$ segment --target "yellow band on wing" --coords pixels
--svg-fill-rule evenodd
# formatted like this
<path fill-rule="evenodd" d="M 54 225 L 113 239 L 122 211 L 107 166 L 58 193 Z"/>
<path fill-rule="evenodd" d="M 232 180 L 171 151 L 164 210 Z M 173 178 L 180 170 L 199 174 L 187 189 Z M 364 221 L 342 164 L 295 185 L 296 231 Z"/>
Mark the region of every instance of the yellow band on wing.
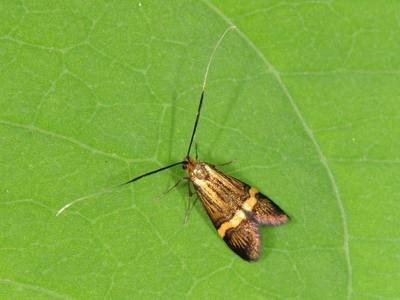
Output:
<path fill-rule="evenodd" d="M 237 210 L 235 214 L 229 221 L 225 222 L 220 226 L 218 230 L 218 234 L 223 238 L 225 235 L 227 230 L 232 228 L 236 228 L 241 222 L 243 220 L 247 218 L 245 212 L 243 211 L 251 212 L 253 208 L 257 202 L 257 200 L 255 196 L 258 191 L 254 188 L 253 187 L 249 189 L 250 196 L 243 204 L 241 208 Z"/>

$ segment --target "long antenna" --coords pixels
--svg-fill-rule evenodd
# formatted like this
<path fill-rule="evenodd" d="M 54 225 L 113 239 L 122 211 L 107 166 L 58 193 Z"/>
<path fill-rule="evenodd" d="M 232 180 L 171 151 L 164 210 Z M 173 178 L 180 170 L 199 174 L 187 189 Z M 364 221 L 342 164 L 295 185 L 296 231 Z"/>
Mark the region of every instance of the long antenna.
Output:
<path fill-rule="evenodd" d="M 164 167 L 154 170 L 136 177 L 128 181 L 117 186 L 112 187 L 93 194 L 76 199 L 63 206 L 62 208 L 57 211 L 56 216 L 58 216 L 64 212 L 67 209 L 73 205 L 77 203 L 102 194 L 110 192 L 113 188 L 131 183 L 149 175 L 162 171 L 180 164 L 184 164 L 184 161 L 180 161 Z"/>
<path fill-rule="evenodd" d="M 180 161 L 164 167 L 151 171 L 136 177 L 126 182 L 121 184 L 121 185 L 125 185 L 133 182 L 138 180 L 142 178 L 150 175 L 170 168 L 178 165 L 181 164 L 185 163 L 185 161 Z"/>
<path fill-rule="evenodd" d="M 220 45 L 226 34 L 230 31 L 237 28 L 235 27 L 237 26 L 232 26 L 228 28 L 227 28 L 222 35 L 221 35 L 214 48 L 209 59 L 204 78 L 199 104 L 193 129 L 188 149 L 187 153 L 187 157 L 189 156 L 196 131 L 199 119 L 203 101 L 204 97 L 205 89 L 206 84 L 211 63 L 215 55 L 216 51 Z"/>

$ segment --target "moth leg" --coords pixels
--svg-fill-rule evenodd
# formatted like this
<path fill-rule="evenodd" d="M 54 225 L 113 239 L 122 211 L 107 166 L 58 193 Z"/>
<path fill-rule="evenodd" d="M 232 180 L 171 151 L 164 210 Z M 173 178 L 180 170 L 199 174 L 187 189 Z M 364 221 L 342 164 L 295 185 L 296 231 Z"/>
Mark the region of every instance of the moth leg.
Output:
<path fill-rule="evenodd" d="M 229 165 L 233 163 L 235 161 L 232 160 L 227 162 L 219 164 L 214 164 L 213 166 L 217 167 Z"/>
<path fill-rule="evenodd" d="M 188 192 L 189 198 L 191 198 L 193 194 L 193 192 L 190 185 L 190 181 L 188 181 Z"/>
<path fill-rule="evenodd" d="M 191 201 L 193 195 L 193 191 L 191 190 L 190 181 L 188 181 L 188 201 L 185 210 L 184 220 L 184 224 L 187 224 L 188 218 L 192 208 L 194 207 L 194 203 L 192 203 L 192 199 Z"/>
<path fill-rule="evenodd" d="M 196 162 L 198 159 L 198 145 L 196 141 L 195 143 L 195 156 Z"/>
<path fill-rule="evenodd" d="M 180 178 L 176 183 L 169 188 L 155 199 L 156 200 L 160 200 L 164 197 L 171 191 L 175 188 L 182 182 L 183 178 Z"/>

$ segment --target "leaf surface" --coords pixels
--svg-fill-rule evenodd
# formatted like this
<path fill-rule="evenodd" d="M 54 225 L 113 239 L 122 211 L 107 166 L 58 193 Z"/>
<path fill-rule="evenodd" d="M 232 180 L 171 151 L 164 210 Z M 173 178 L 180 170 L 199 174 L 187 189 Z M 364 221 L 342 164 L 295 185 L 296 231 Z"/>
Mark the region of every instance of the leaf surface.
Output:
<path fill-rule="evenodd" d="M 398 3 L 390 2 L 247 1 L 242 3 L 226 0 L 211 2 L 118 1 L 114 2 L 86 1 L 49 2 L 41 1 L 2 2 L 0 31 L 0 184 L 0 297 L 12 299 L 93 299 L 98 298 L 183 299 L 291 299 L 354 299 L 399 298 L 398 283 L 400 279 L 399 186 L 400 86 L 399 77 L 400 57 Z M 208 57 L 221 33 L 233 23 L 239 31 L 229 33 L 218 50 L 210 71 L 204 106 L 196 138 L 201 159 L 215 164 L 235 161 L 221 170 L 253 185 L 276 201 L 293 218 L 286 226 L 262 228 L 263 254 L 259 262 L 250 264 L 235 256 L 220 239 L 199 202 L 193 210 L 187 225 L 182 224 L 188 191 L 184 184 L 160 199 L 159 195 L 185 174 L 179 167 L 147 178 L 125 187 L 112 187 L 137 175 L 182 159 L 186 153 Z M 78 201 L 56 218 L 56 212 L 70 201 Z"/>

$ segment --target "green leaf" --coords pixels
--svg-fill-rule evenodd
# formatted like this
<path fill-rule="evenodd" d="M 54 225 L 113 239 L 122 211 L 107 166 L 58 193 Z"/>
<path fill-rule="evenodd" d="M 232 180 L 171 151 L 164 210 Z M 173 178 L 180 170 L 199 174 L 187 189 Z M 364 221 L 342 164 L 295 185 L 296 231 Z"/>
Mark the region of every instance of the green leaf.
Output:
<path fill-rule="evenodd" d="M 97 1 L 3 1 L 0 5 L 0 175 L 0 299 L 91 299 L 98 298 L 127 299 L 159 298 L 267 299 L 354 299 L 399 298 L 400 264 L 399 199 L 400 151 L 400 82 L 399 3 L 395 1 L 288 1 L 229 1 L 212 2 L 130 1 L 101 2 Z M 271 196 L 293 218 L 287 225 L 262 229 L 263 253 L 259 262 L 249 264 L 233 254 L 220 239 L 200 204 L 193 209 L 188 224 L 183 224 L 187 193 L 185 184 L 160 199 L 160 194 L 185 174 L 179 167 L 122 187 L 112 187 L 135 176 L 184 158 L 196 111 L 206 65 L 212 50 L 223 31 L 233 23 L 239 29 L 229 33 L 218 50 L 210 71 L 204 106 L 196 138 L 201 159 L 213 163 L 235 162 L 221 170 L 245 181 Z M 71 201 L 77 202 L 56 218 L 56 211 Z"/>

